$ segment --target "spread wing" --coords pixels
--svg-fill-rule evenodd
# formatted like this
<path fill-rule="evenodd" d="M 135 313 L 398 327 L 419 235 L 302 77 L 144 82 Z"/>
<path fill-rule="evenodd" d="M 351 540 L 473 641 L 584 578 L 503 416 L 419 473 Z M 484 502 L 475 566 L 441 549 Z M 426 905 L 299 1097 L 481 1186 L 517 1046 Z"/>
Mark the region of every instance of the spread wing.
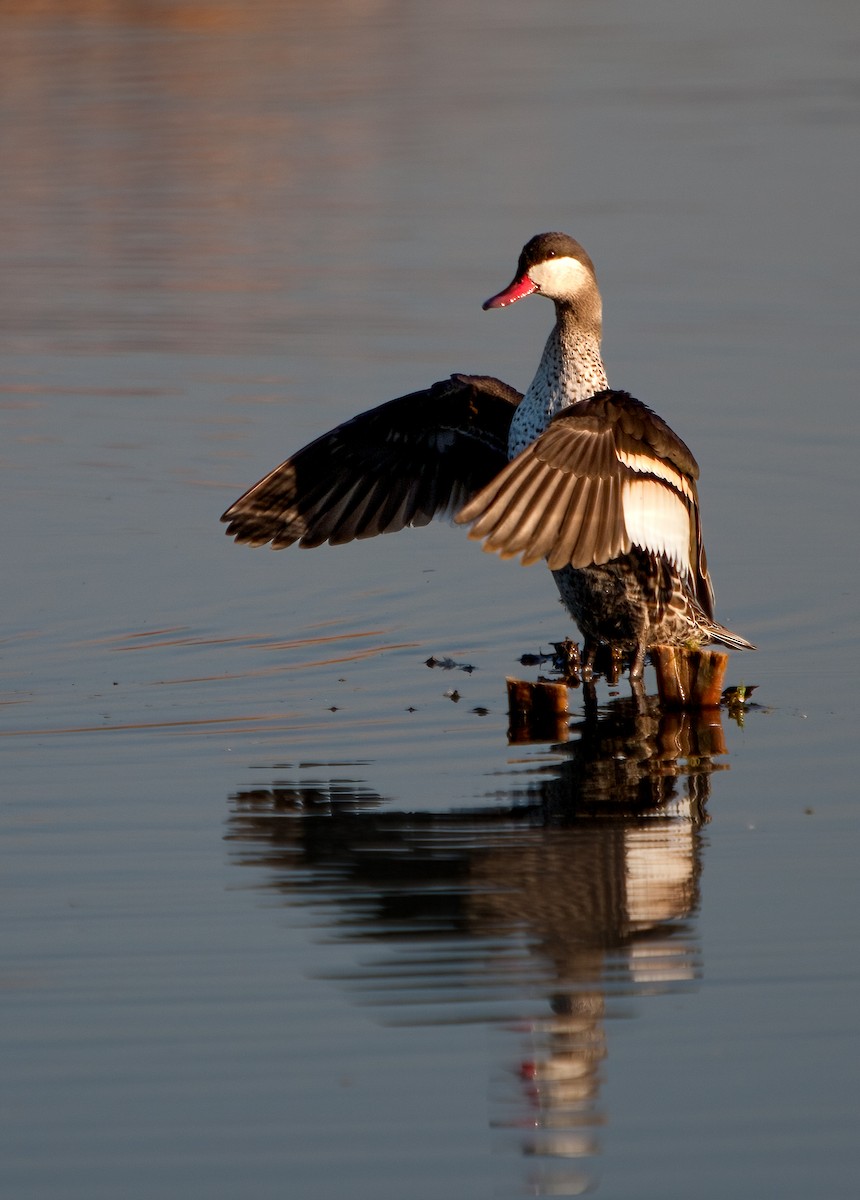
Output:
<path fill-rule="evenodd" d="M 663 557 L 675 565 L 708 616 L 713 615 L 713 597 L 702 540 L 696 483 L 699 468 L 687 446 L 645 405 L 623 392 L 604 392 L 560 412 L 543 433 L 470 500 L 455 518 L 458 523 L 471 524 L 470 537 L 484 540 L 484 549 L 508 558 L 521 554 L 525 565 L 545 558 L 552 569 L 600 564 L 629 552 L 635 546 Z"/>
<path fill-rule="evenodd" d="M 424 390 L 400 397 L 345 422 L 298 451 L 240 497 L 222 516 L 229 534 L 239 542 L 283 548 L 297 542 L 301 547 L 315 547 L 327 541 L 333 545 L 428 524 L 436 515 L 452 515 L 499 471 L 507 460 L 508 429 L 521 393 L 490 377 L 455 375 Z"/>

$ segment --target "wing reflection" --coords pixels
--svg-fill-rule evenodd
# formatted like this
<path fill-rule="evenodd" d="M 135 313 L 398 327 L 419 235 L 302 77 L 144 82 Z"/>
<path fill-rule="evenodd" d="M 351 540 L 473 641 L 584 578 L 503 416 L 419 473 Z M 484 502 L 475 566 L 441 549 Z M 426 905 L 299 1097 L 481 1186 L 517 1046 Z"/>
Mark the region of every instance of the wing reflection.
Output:
<path fill-rule="evenodd" d="M 336 778 L 337 767 L 300 768 L 294 781 L 233 796 L 228 837 L 235 845 L 235 864 L 263 868 L 263 885 L 323 912 L 330 934 L 375 946 L 374 952 L 338 980 L 360 1003 L 373 1005 L 386 1022 L 411 1024 L 481 1022 L 502 1040 L 498 1054 L 510 1064 L 493 1090 L 492 1125 L 529 1157 L 527 1188 L 531 1194 L 576 1194 L 594 1183 L 582 1160 L 599 1153 L 596 1131 L 607 1118 L 600 1105 L 601 1066 L 607 1055 L 607 1019 L 629 1013 L 631 997 L 693 986 L 701 968 L 693 918 L 699 905 L 700 837 L 715 759 L 726 752 L 718 713 L 661 713 L 656 703 L 622 699 L 572 725 L 571 740 L 553 748 L 559 760 L 524 794 L 498 796 L 482 807 L 442 814 L 397 812 L 353 778 Z M 526 1044 L 511 1052 L 511 1031 Z"/>

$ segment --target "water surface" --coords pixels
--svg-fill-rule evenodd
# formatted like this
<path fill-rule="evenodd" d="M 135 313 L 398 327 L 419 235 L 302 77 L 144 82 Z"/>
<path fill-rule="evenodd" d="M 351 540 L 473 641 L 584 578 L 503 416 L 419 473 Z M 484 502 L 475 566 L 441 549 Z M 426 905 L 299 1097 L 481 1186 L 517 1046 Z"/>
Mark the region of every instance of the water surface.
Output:
<path fill-rule="evenodd" d="M 856 607 L 857 9 L 841 0 L 698 9 L 668 1 L 390 4 L 75 3 L 3 6 L 1 375 L 5 583 L 1 653 L 3 1117 L 0 1179 L 15 1197 L 422 1197 L 582 1193 L 611 1197 L 855 1195 L 857 1156 Z M 528 384 L 551 313 L 540 301 L 485 315 L 479 304 L 509 280 L 522 242 L 551 227 L 577 235 L 595 259 L 603 291 L 609 379 L 654 406 L 695 449 L 719 618 L 761 646 L 731 661 L 729 680 L 760 685 L 745 719 L 679 725 L 601 685 L 596 711 L 572 692 L 570 729 L 541 744 L 508 744 L 504 676 L 536 673 L 517 661 L 571 632 L 544 570 L 498 562 L 443 525 L 346 548 L 276 554 L 229 544 L 217 520 L 231 499 L 294 448 L 352 413 L 462 369 Z"/>

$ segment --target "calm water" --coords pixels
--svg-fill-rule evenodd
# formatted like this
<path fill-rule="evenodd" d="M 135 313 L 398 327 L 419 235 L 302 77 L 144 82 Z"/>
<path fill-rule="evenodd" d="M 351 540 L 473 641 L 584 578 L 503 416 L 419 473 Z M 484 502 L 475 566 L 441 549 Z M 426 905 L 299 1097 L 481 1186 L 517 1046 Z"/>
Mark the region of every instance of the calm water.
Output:
<path fill-rule="evenodd" d="M 89 3 L 2 4 L 2 470 L 5 582 L 0 664 L 2 1109 L 0 1171 L 4 1195 L 26 1198 L 435 1198 L 596 1193 L 607 1198 L 856 1196 L 858 1048 L 857 575 L 858 7 L 844 0 L 686 5 L 673 0 L 476 0 L 472 3 Z M 552 315 L 539 301 L 484 315 L 479 303 L 509 281 L 522 242 L 551 227 L 577 235 L 595 258 L 603 287 L 609 379 L 657 408 L 695 449 L 720 619 L 762 647 L 731 662 L 729 680 L 760 685 L 744 721 L 675 722 L 602 686 L 596 712 L 572 692 L 571 726 L 550 743 L 508 745 L 504 675 L 535 673 L 517 660 L 570 632 L 545 571 L 496 561 L 444 526 L 342 549 L 274 554 L 228 543 L 217 516 L 240 491 L 303 442 L 350 414 L 459 370 L 490 371 L 521 387 L 529 381 Z"/>

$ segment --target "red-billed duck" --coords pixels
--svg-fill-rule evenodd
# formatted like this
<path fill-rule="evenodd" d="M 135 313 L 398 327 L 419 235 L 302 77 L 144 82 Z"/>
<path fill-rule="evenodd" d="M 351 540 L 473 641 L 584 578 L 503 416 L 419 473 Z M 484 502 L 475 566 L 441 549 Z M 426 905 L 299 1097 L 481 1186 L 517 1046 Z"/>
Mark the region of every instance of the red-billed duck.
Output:
<path fill-rule="evenodd" d="M 522 250 L 513 283 L 483 304 L 485 309 L 506 307 L 532 294 L 545 296 L 555 304 L 556 321 L 526 396 L 493 377 L 459 375 L 356 416 L 298 451 L 240 497 L 221 517 L 236 541 L 273 547 L 333 545 L 426 524 L 436 516 L 450 516 L 502 557 L 521 555 L 524 565 L 546 559 L 563 601 L 584 636 L 584 664 L 591 665 L 599 645 L 608 643 L 630 661 L 630 679 L 640 680 L 649 646 L 719 643 L 734 649 L 754 649 L 751 643 L 713 620 L 713 592 L 703 546 L 696 483 L 699 468 L 689 449 L 659 416 L 625 392 L 609 390 L 601 354 L 602 305 L 593 264 L 577 240 L 558 232 L 534 236 Z"/>

